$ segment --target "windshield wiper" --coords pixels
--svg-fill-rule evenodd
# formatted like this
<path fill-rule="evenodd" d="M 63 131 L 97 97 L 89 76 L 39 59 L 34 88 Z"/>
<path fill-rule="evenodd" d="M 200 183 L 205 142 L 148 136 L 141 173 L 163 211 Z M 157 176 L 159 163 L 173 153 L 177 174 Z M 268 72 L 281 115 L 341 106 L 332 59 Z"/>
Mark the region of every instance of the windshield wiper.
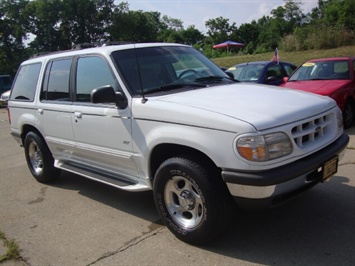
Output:
<path fill-rule="evenodd" d="M 208 81 L 206 82 L 210 81 L 214 82 L 215 81 L 219 81 L 219 82 L 223 80 L 224 79 L 231 81 L 238 82 L 238 80 L 233 79 L 229 77 L 219 76 L 206 76 L 208 77 L 204 77 L 198 78 L 194 81 L 197 82 L 201 82 Z"/>
<path fill-rule="evenodd" d="M 217 76 L 206 76 L 208 77 L 204 77 L 198 78 L 195 80 L 196 82 L 207 81 L 220 81 L 225 78 L 227 77 Z"/>
<path fill-rule="evenodd" d="M 181 88 L 184 87 L 196 87 L 200 88 L 207 87 L 207 85 L 193 82 L 194 83 L 182 83 L 170 84 L 153 89 L 146 92 L 144 93 L 147 94 L 159 92 L 168 91 Z"/>

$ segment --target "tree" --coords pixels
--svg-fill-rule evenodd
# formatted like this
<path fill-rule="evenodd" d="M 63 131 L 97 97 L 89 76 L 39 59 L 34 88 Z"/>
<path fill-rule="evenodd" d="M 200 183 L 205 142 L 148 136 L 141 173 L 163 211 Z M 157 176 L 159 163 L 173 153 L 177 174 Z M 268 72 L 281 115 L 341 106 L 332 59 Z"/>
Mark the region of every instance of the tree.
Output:
<path fill-rule="evenodd" d="M 246 45 L 244 49 L 245 53 L 254 53 L 257 46 L 257 40 L 260 33 L 260 28 L 258 24 L 254 19 L 251 23 L 245 23 L 241 25 L 240 26 L 237 32 L 238 32 L 238 38 L 237 40 L 245 44 Z"/>
<path fill-rule="evenodd" d="M 231 34 L 237 30 L 237 28 L 235 22 L 233 22 L 230 26 L 229 21 L 229 19 L 226 19 L 222 17 L 217 17 L 219 18 L 211 19 L 205 22 L 205 25 L 208 29 L 207 34 L 212 44 L 213 43 L 219 43 L 225 41 L 229 39 Z"/>
<path fill-rule="evenodd" d="M 29 32 L 35 36 L 34 40 L 28 45 L 37 52 L 50 51 L 56 51 L 60 48 L 59 29 L 60 13 L 62 2 L 59 0 L 48 1 L 44 0 L 39 0 L 35 1 L 31 1 L 26 7 L 25 12 L 27 16 L 28 20 L 28 28 Z"/>
<path fill-rule="evenodd" d="M 205 37 L 204 36 L 199 30 L 194 27 L 196 26 L 189 26 L 186 30 L 182 30 L 181 32 L 182 40 L 183 38 L 183 43 L 187 44 L 192 45 L 200 43 L 204 40 Z"/>
<path fill-rule="evenodd" d="M 9 74 L 13 76 L 16 72 L 19 65 L 21 61 L 28 57 L 27 53 L 25 49 L 24 41 L 27 37 L 27 22 L 26 17 L 23 12 L 27 5 L 28 5 L 29 1 L 25 0 L 12 1 L 8 0 L 0 1 L 0 74 Z"/>
<path fill-rule="evenodd" d="M 112 40 L 118 41 L 149 42 L 155 42 L 158 38 L 161 21 L 160 23 L 160 13 L 156 12 L 130 11 L 125 5 L 124 9 L 120 8 L 115 8 L 113 16 L 113 22 L 110 28 L 109 32 Z"/>
<path fill-rule="evenodd" d="M 62 37 L 69 40 L 70 45 L 84 43 L 96 43 L 109 38 L 108 31 L 112 23 L 112 14 L 114 7 L 114 0 L 62 0 L 63 4 L 62 14 L 60 28 L 62 32 Z"/>

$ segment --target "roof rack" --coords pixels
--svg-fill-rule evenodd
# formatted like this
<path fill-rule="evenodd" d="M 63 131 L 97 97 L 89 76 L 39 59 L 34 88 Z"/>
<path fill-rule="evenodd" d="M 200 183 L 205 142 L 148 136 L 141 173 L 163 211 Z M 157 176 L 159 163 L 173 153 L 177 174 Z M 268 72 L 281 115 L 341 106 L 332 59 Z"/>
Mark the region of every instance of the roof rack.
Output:
<path fill-rule="evenodd" d="M 62 53 L 67 51 L 45 51 L 47 52 L 42 52 L 31 55 L 30 58 L 35 58 L 43 56 L 50 54 L 57 54 Z"/>
<path fill-rule="evenodd" d="M 116 45 L 133 44 L 137 42 L 119 41 L 106 41 L 108 42 L 89 43 L 83 43 L 72 46 L 74 47 L 70 50 L 79 50 L 97 47 L 102 47 Z M 50 51 L 37 53 L 32 55 L 30 58 L 34 58 L 50 54 L 54 54 L 66 52 L 71 51 L 69 50 L 64 50 L 62 51 Z"/>
<path fill-rule="evenodd" d="M 87 49 L 87 48 L 100 47 L 116 45 L 132 44 L 136 42 L 120 41 L 108 41 L 106 42 L 90 43 L 86 43 L 78 44 L 73 47 L 74 50 Z"/>
<path fill-rule="evenodd" d="M 93 43 L 82 43 L 80 44 L 74 45 L 72 49 L 73 50 L 78 50 L 90 48 L 97 47 L 97 45 Z"/>

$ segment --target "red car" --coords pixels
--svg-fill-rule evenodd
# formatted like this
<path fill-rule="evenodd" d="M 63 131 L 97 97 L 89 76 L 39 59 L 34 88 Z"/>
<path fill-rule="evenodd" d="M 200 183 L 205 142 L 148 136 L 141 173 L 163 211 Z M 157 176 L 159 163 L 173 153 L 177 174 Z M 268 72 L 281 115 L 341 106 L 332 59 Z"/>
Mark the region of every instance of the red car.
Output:
<path fill-rule="evenodd" d="M 350 57 L 346 57 L 328 58 L 309 60 L 297 68 L 289 78 L 285 77 L 284 83 L 279 86 L 315 93 L 333 98 L 337 103 L 343 114 L 344 128 L 349 128 L 353 124 L 355 109 L 355 70 L 354 66 L 355 62 L 355 56 Z"/>

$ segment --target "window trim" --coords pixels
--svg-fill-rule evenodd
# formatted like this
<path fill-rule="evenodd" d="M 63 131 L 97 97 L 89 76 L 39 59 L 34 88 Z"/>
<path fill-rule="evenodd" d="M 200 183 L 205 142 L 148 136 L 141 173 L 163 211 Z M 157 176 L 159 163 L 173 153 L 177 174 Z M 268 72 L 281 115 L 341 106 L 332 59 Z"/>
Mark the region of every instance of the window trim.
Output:
<path fill-rule="evenodd" d="M 61 57 L 50 59 L 46 64 L 43 77 L 42 78 L 42 84 L 39 97 L 40 102 L 47 102 L 70 103 L 72 102 L 71 91 L 71 76 L 73 61 L 73 56 L 64 56 L 66 57 Z M 71 59 L 71 65 L 69 69 L 69 80 L 68 89 L 69 97 L 68 101 L 50 100 L 49 101 L 47 96 L 48 94 L 49 79 L 51 71 L 53 64 L 56 61 L 60 61 L 65 60 L 67 59 Z M 45 91 L 46 93 L 46 98 L 43 98 L 43 95 Z"/>
<path fill-rule="evenodd" d="M 81 105 L 90 106 L 94 105 L 93 103 L 89 102 L 77 101 L 77 79 L 78 63 L 81 58 L 85 58 L 92 57 L 101 58 L 106 64 L 116 84 L 117 88 L 114 88 L 115 91 L 118 92 L 124 93 L 120 84 L 114 72 L 112 67 L 104 56 L 98 53 L 92 53 L 88 54 L 75 55 L 73 58 L 70 78 L 72 87 L 71 90 L 71 96 L 72 102 L 76 105 Z M 108 103 L 104 105 L 106 106 L 110 106 L 110 107 L 114 105 L 113 103 Z M 99 106 L 96 103 L 95 106 Z"/>

